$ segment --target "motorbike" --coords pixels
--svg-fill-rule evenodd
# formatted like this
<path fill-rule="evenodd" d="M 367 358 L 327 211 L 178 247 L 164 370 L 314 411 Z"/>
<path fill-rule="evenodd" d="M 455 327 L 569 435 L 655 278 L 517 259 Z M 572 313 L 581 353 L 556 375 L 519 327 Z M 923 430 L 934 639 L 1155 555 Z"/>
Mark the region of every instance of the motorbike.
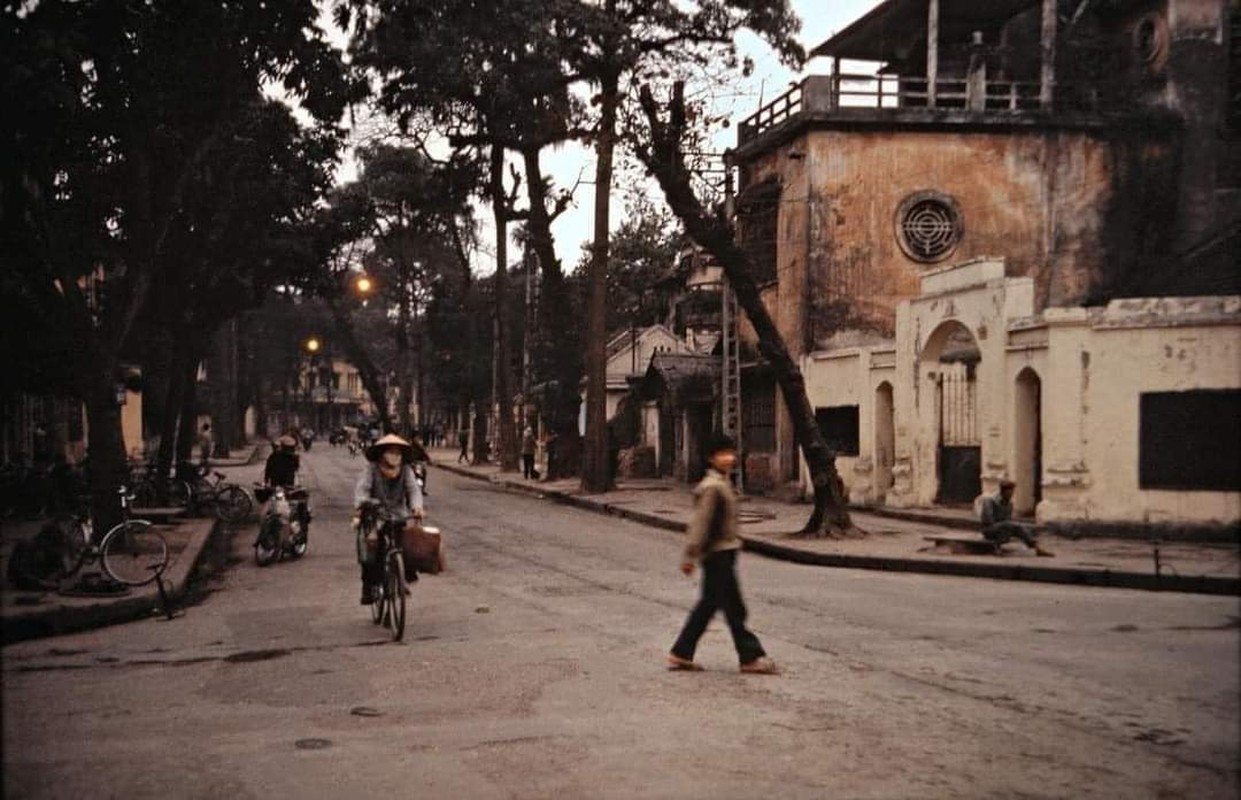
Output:
<path fill-rule="evenodd" d="M 308 505 L 308 491 L 300 487 L 267 486 L 256 485 L 254 493 L 259 502 L 267 504 L 254 545 L 256 564 L 262 568 L 281 558 L 299 559 L 307 553 L 309 528 L 312 517 Z"/>

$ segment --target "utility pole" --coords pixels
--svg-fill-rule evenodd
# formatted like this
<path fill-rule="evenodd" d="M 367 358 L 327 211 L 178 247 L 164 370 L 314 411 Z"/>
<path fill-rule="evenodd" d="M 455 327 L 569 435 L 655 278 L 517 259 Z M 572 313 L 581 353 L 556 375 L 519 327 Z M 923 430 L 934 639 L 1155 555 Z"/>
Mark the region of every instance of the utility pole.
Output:
<path fill-rule="evenodd" d="M 739 466 L 737 473 L 738 489 L 744 490 L 744 450 L 742 446 L 741 413 L 741 385 L 739 345 L 738 305 L 731 286 L 726 276 L 721 278 L 722 320 L 722 393 L 721 420 L 723 431 L 737 443 Z M 725 216 L 731 221 L 734 213 L 734 203 L 732 171 L 726 154 L 725 161 Z"/>

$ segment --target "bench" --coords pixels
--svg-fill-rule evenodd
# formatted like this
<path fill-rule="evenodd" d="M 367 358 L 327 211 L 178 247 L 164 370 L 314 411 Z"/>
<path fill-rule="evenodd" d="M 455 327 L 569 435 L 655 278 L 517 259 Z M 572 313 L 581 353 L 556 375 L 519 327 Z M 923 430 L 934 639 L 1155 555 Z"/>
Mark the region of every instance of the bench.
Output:
<path fill-rule="evenodd" d="M 1001 544 L 979 537 L 945 536 L 923 536 L 924 540 L 932 542 L 936 548 L 941 548 L 951 553 L 958 554 L 996 555 L 1001 553 Z"/>

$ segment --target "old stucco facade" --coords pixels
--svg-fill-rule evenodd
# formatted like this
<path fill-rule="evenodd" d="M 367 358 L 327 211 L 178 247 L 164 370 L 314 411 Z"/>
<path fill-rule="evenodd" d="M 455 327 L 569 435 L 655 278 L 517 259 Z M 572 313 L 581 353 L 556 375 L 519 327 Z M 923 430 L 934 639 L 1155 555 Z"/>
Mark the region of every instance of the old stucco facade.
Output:
<path fill-rule="evenodd" d="M 1229 523 L 1238 521 L 1238 487 L 1163 487 L 1148 417 L 1198 402 L 1229 410 L 1238 403 L 1237 231 L 1241 217 L 1237 116 L 1227 102 L 1228 52 L 1241 12 L 1223 0 L 1157 0 L 1082 7 L 1072 25 L 1048 24 L 1050 3 L 943 4 L 937 50 L 926 45 L 930 23 L 918 3 L 889 0 L 815 50 L 836 59 L 831 75 L 810 77 L 742 123 L 732 162 L 739 169 L 738 236 L 764 284 L 763 297 L 790 349 L 803 362 L 811 403 L 821 411 L 855 501 L 907 506 L 968 502 L 1006 476 L 1018 481 L 1018 508 L 1050 521 Z M 776 481 L 804 479 L 789 418 L 776 399 L 774 446 L 748 448 L 746 464 L 765 458 Z M 746 402 L 763 406 L 774 389 L 759 366 L 750 368 Z M 888 64 L 879 76 L 840 75 L 841 58 Z M 897 29 L 927 35 L 922 50 L 890 32 Z M 915 214 L 925 204 L 936 206 L 938 217 Z"/>
<path fill-rule="evenodd" d="M 938 270 L 921 278 L 921 295 L 899 305 L 895 343 L 817 352 L 802 359 L 808 390 L 816 405 L 859 409 L 858 454 L 837 459 L 853 502 L 903 507 L 932 505 L 941 487 L 937 448 L 943 425 L 938 379 L 950 365 L 940 360 L 948 332 L 964 328 L 976 344 L 977 426 L 980 436 L 982 493 L 993 492 L 1002 477 L 1017 481 L 1016 508 L 1045 522 L 1070 526 L 1124 524 L 1220 527 L 1241 521 L 1241 488 L 1177 490 L 1144 487 L 1139 465 L 1158 463 L 1161 453 L 1141 453 L 1145 435 L 1161 421 L 1144 417 L 1143 396 L 1216 392 L 1241 394 L 1241 296 L 1116 300 L 1103 307 L 1035 310 L 1031 278 L 1006 278 L 1003 260 L 984 259 Z"/>

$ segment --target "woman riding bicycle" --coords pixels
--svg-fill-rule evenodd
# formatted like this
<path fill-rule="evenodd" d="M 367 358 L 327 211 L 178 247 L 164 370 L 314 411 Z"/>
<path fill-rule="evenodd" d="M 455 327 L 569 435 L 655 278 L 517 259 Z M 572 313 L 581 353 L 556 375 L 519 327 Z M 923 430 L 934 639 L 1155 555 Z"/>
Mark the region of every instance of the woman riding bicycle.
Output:
<path fill-rule="evenodd" d="M 358 514 L 354 520 L 357 531 L 358 558 L 361 565 L 362 591 L 361 604 L 366 605 L 374 602 L 376 589 L 382 581 L 382 563 L 380 562 L 377 531 L 367 530 L 360 525 L 361 509 L 369 503 L 377 503 L 387 512 L 389 530 L 399 530 L 410 517 L 419 518 L 423 517 L 423 496 L 409 464 L 414 452 L 409 442 L 393 434 L 387 434 L 366 450 L 366 456 L 368 461 L 355 487 L 354 504 Z"/>

